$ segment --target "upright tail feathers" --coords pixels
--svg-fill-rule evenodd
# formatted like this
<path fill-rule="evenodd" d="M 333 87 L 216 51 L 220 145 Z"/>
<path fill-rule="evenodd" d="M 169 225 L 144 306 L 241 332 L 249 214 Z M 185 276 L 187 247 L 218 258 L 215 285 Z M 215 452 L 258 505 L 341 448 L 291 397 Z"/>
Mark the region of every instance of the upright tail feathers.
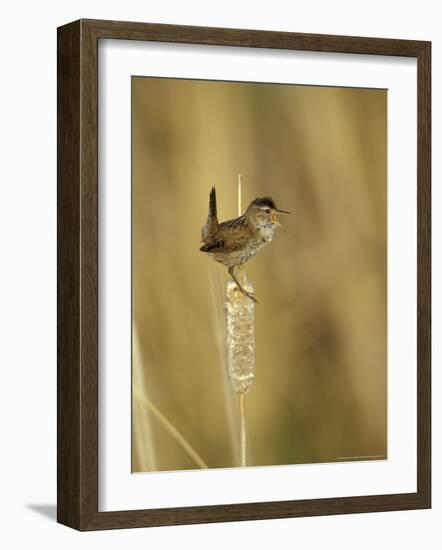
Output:
<path fill-rule="evenodd" d="M 205 224 L 202 229 L 202 241 L 205 243 L 211 242 L 217 233 L 218 226 L 217 211 L 216 192 L 215 187 L 212 187 L 210 194 L 209 203 L 209 210 L 207 220 Z"/>
<path fill-rule="evenodd" d="M 209 216 L 212 217 L 216 218 L 217 216 L 217 207 L 216 192 L 215 187 L 212 187 L 210 194 L 209 203 Z"/>

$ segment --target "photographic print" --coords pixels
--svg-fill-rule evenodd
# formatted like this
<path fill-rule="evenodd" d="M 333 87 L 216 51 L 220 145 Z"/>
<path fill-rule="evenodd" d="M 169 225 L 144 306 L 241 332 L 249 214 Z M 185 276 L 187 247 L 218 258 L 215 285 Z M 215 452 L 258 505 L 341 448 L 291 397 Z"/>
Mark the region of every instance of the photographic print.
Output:
<path fill-rule="evenodd" d="M 84 531 L 107 529 L 422 509 L 431 507 L 431 45 L 427 41 L 80 19 L 57 28 L 57 522 Z"/>
<path fill-rule="evenodd" d="M 307 464 L 387 459 L 387 90 L 252 82 L 233 82 L 132 76 L 132 472 Z"/>

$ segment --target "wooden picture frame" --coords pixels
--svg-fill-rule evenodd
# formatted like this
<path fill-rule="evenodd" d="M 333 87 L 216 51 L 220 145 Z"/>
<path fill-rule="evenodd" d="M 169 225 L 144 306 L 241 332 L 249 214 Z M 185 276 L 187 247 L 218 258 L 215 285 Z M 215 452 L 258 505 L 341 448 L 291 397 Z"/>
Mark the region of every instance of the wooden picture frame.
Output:
<path fill-rule="evenodd" d="M 431 84 L 430 80 L 431 46 L 430 42 L 401 40 L 183 26 L 95 20 L 80 20 L 58 28 L 58 412 L 58 522 L 80 530 L 90 530 L 231 521 L 429 508 L 431 504 L 430 335 L 431 298 L 430 253 Z M 222 505 L 106 512 L 98 512 L 98 160 L 98 43 L 99 39 L 116 39 L 323 52 L 413 57 L 417 59 L 418 75 L 418 198 L 418 266 L 417 449 L 417 493 L 411 493 Z"/>

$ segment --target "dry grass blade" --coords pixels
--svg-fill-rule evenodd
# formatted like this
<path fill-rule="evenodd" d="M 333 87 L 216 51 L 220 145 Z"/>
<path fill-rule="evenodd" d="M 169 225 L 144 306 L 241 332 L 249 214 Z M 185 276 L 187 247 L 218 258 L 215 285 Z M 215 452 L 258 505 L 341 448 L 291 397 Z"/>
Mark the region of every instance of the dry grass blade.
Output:
<path fill-rule="evenodd" d="M 190 444 L 174 426 L 149 399 L 137 392 L 135 392 L 133 396 L 148 408 L 148 409 L 163 428 L 173 439 L 200 468 L 206 469 L 209 467 L 203 459 L 198 454 Z"/>

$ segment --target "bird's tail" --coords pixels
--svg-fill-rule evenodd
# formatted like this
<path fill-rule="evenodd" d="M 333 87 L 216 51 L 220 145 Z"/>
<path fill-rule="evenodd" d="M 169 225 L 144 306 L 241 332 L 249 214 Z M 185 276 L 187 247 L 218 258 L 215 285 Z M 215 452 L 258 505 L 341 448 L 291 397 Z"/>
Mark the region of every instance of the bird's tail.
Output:
<path fill-rule="evenodd" d="M 209 203 L 209 217 L 216 218 L 217 216 L 217 207 L 216 192 L 215 187 L 212 187 L 210 194 Z"/>
<path fill-rule="evenodd" d="M 206 243 L 210 242 L 215 236 L 217 232 L 218 226 L 217 211 L 216 194 L 215 187 L 212 187 L 210 194 L 209 203 L 209 210 L 207 220 L 205 224 L 202 229 L 202 242 Z"/>

